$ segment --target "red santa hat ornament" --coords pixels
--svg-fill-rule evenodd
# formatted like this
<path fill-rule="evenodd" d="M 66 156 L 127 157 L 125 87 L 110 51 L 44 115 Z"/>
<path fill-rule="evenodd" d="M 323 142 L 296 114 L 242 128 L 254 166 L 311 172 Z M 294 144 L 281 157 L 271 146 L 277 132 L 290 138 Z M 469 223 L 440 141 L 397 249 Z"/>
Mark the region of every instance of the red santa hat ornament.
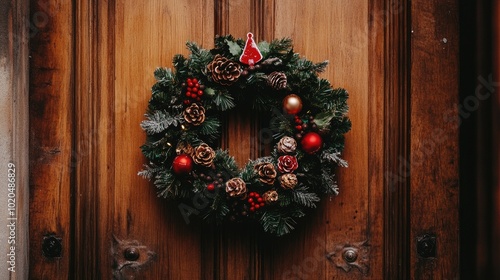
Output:
<path fill-rule="evenodd" d="M 258 47 L 253 38 L 253 34 L 249 32 L 247 35 L 247 39 L 243 52 L 240 57 L 240 62 L 247 65 L 252 66 L 254 65 L 261 60 L 263 56 L 262 55 L 259 50 Z"/>

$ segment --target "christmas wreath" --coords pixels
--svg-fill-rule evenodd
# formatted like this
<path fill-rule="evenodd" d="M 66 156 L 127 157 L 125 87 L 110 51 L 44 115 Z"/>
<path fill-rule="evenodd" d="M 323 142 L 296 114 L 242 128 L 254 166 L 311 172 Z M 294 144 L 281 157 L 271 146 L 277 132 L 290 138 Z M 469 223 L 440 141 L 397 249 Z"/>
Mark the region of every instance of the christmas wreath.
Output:
<path fill-rule="evenodd" d="M 158 196 L 179 200 L 179 208 L 187 223 L 193 215 L 211 222 L 221 223 L 227 221 L 258 221 L 265 231 L 278 236 L 286 234 L 293 230 L 298 218 L 305 216 L 308 208 L 315 208 L 322 195 L 338 195 L 339 189 L 334 178 L 334 170 L 336 166 L 348 167 L 346 161 L 340 158 L 340 154 L 344 147 L 344 134 L 350 130 L 350 120 L 346 117 L 348 93 L 342 88 L 333 89 L 329 81 L 318 76 L 327 67 L 327 62 L 313 63 L 293 51 L 292 40 L 285 38 L 256 44 L 250 32 L 245 40 L 234 38 L 230 35 L 215 37 L 215 47 L 210 50 L 200 48 L 196 43 L 188 42 L 189 58 L 179 54 L 173 57 L 174 70 L 162 68 L 156 69 L 154 75 L 157 81 L 153 86 L 145 120 L 141 124 L 147 135 L 146 143 L 140 148 L 149 162 L 139 174 L 153 181 L 158 190 Z M 259 114 L 267 116 L 270 121 L 269 128 L 273 132 L 274 146 L 270 155 L 249 161 L 241 170 L 229 152 L 216 147 L 219 142 L 221 123 L 224 113 L 239 106 L 250 107 Z"/>

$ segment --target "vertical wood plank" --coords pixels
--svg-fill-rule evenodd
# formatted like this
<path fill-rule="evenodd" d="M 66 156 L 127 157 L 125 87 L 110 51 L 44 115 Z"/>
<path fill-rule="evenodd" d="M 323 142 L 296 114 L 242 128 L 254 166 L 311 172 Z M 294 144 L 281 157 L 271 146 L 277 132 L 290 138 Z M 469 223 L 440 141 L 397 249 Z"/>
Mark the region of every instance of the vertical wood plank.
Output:
<path fill-rule="evenodd" d="M 70 277 L 71 242 L 71 162 L 74 157 L 72 146 L 72 116 L 73 110 L 72 106 L 73 82 L 72 78 L 73 60 L 73 9 L 72 2 L 64 1 L 30 1 L 30 17 L 33 21 L 34 27 L 31 31 L 30 52 L 30 144 L 30 260 L 30 277 L 34 279 L 58 279 Z M 54 234 L 62 239 L 62 253 L 60 258 L 49 259 L 42 256 L 42 239 L 49 234 Z"/>
<path fill-rule="evenodd" d="M 4 265 L 4 269 L 0 273 L 0 279 L 27 279 L 29 266 L 28 260 L 29 246 L 29 223 L 28 219 L 29 209 L 29 160 L 27 152 L 29 148 L 29 133 L 28 129 L 29 119 L 28 110 L 29 98 L 28 45 L 29 33 L 26 19 L 29 18 L 29 1 L 6 1 L 0 1 L 0 63 L 0 134 L 2 138 L 0 145 L 0 165 L 3 169 L 2 184 L 0 192 L 4 205 L 0 210 L 0 214 L 5 224 L 0 230 L 2 253 L 0 260 Z"/>
<path fill-rule="evenodd" d="M 156 253 L 156 262 L 139 272 L 140 278 L 151 279 L 200 279 L 202 264 L 199 226 L 185 224 L 176 205 L 156 197 L 156 189 L 135 174 L 142 169 L 143 157 L 139 148 L 145 142 L 145 135 L 138 124 L 142 121 L 151 94 L 150 89 L 154 82 L 153 71 L 156 67 L 172 67 L 171 60 L 174 54 L 179 53 L 187 54 L 184 43 L 189 40 L 195 40 L 203 46 L 213 44 L 213 13 L 214 9 L 212 1 L 150 1 L 142 2 L 116 1 L 115 13 L 114 80 L 113 89 L 114 93 L 114 103 L 112 108 L 115 122 L 114 137 L 110 149 L 114 152 L 113 227 L 113 234 L 123 240 L 137 240 Z"/>
<path fill-rule="evenodd" d="M 96 169 L 97 152 L 100 148 L 96 128 L 98 113 L 101 105 L 95 95 L 98 85 L 98 72 L 94 70 L 98 66 L 96 46 L 95 42 L 97 38 L 95 1 L 75 1 L 75 67 L 74 71 L 75 79 L 75 133 L 74 138 L 76 157 L 74 162 L 75 168 L 75 189 L 74 204 L 75 210 L 74 241 L 72 248 L 75 258 L 73 265 L 72 277 L 76 279 L 83 279 L 96 278 L 98 274 L 100 255 L 97 255 L 97 249 L 98 237 L 96 223 L 100 218 L 98 214 L 98 205 Z"/>
<path fill-rule="evenodd" d="M 383 139 L 382 131 L 381 106 L 376 110 L 370 107 L 376 104 L 382 105 L 383 96 L 382 87 L 375 87 L 383 84 L 382 73 L 382 57 L 376 52 L 381 51 L 381 34 L 382 23 L 376 22 L 369 26 L 369 6 L 367 2 L 355 1 L 347 5 L 334 1 L 294 2 L 277 0 L 269 9 L 273 9 L 275 16 L 274 38 L 287 37 L 293 38 L 295 50 L 313 61 L 330 60 L 330 65 L 322 76 L 329 79 L 335 87 L 345 87 L 349 92 L 350 117 L 354 126 L 346 138 L 346 149 L 343 156 L 349 161 L 349 168 L 337 172 L 342 194 L 331 199 L 325 198 L 320 207 L 311 214 L 310 218 L 298 227 L 297 231 L 282 239 L 266 243 L 270 248 L 266 252 L 272 255 L 263 266 L 264 278 L 275 279 L 305 278 L 324 279 L 347 279 L 361 276 L 361 272 L 355 269 L 349 273 L 337 268 L 325 258 L 326 253 L 332 251 L 334 246 L 366 241 L 370 244 L 370 270 L 367 276 L 371 278 L 382 278 L 381 247 L 382 221 L 379 217 L 382 211 L 382 169 L 369 164 L 382 166 L 383 162 L 381 155 Z"/>
<path fill-rule="evenodd" d="M 500 96 L 498 92 L 492 96 L 492 127 L 493 134 L 492 145 L 493 158 L 492 177 L 493 216 L 492 214 L 492 230 L 493 242 L 492 247 L 493 257 L 493 278 L 496 279 L 500 278 L 500 197 L 500 148 L 498 144 L 500 141 Z M 500 50 L 500 1 L 494 1 L 493 8 L 493 50 L 497 50 L 493 53 L 493 73 L 495 78 L 494 81 L 500 81 L 500 53 L 498 50 Z M 499 90 L 498 84 L 496 89 Z"/>
<path fill-rule="evenodd" d="M 228 225 L 220 230 L 216 231 L 215 239 L 216 253 L 214 257 L 216 270 L 215 279 L 256 279 L 255 269 L 257 252 L 254 243 L 254 239 L 255 229 L 247 226 L 239 227 L 234 228 L 234 225 Z M 226 115 L 224 132 L 222 136 L 222 148 L 228 150 L 235 159 L 239 166 L 243 167 L 249 159 L 257 157 L 257 145 L 254 145 L 256 141 L 256 124 L 255 117 L 250 108 L 242 106 L 233 110 Z M 248 32 L 253 32 L 257 40 L 259 39 L 255 24 L 255 18 L 257 15 L 251 1 L 231 1 L 220 1 L 221 4 L 215 12 L 221 16 L 216 18 L 216 34 L 223 35 L 230 34 L 237 38 L 245 38 Z"/>
<path fill-rule="evenodd" d="M 151 93 L 150 89 L 154 82 L 153 72 L 156 67 L 172 67 L 171 59 L 175 53 L 186 53 L 185 41 L 198 39 L 201 45 L 213 42 L 213 2 L 209 1 L 151 1 L 138 3 L 126 1 L 86 1 L 77 2 L 75 28 L 77 33 L 75 62 L 76 122 L 75 147 L 82 155 L 76 166 L 75 192 L 77 197 L 75 201 L 75 259 L 73 277 L 78 279 L 138 277 L 148 279 L 201 279 L 201 263 L 199 229 L 195 226 L 186 226 L 176 206 L 156 197 L 156 190 L 147 181 L 136 175 L 142 168 L 143 158 L 139 148 L 145 142 L 145 136 L 139 125 L 143 117 Z M 148 264 L 137 269 L 121 269 L 111 254 L 122 244 L 137 241 L 155 254 Z M 124 252 L 118 251 L 116 256 L 121 256 Z"/>
<path fill-rule="evenodd" d="M 390 119 L 385 118 L 387 110 L 387 81 L 393 78 L 386 73 L 387 61 L 388 57 L 387 50 L 400 40 L 389 40 L 386 31 L 389 25 L 386 15 L 391 15 L 401 18 L 404 11 L 395 6 L 387 5 L 387 0 L 376 1 L 369 1 L 368 24 L 368 70 L 368 95 L 368 166 L 368 220 L 366 234 L 370 247 L 370 279 L 391 279 L 387 272 L 387 267 L 392 267 L 384 254 L 388 243 L 392 245 L 392 240 L 386 238 L 385 232 L 387 228 L 385 223 L 387 215 L 384 203 L 387 199 L 386 194 L 380 190 L 387 187 L 384 180 L 384 173 L 387 169 L 385 154 L 387 148 L 385 134 L 387 123 Z"/>
<path fill-rule="evenodd" d="M 409 72 L 410 65 L 409 36 L 410 28 L 409 23 L 410 11 L 408 2 L 404 1 L 395 2 L 389 1 L 383 1 L 383 7 L 375 16 L 374 20 L 382 21 L 384 25 L 384 91 L 384 113 L 381 117 L 384 121 L 384 215 L 384 257 L 384 279 L 409 279 L 409 249 L 410 244 L 409 235 L 409 199 L 410 189 L 409 180 L 410 170 L 408 165 L 410 154 L 409 146 L 410 138 L 410 105 Z"/>
<path fill-rule="evenodd" d="M 459 271 L 458 262 L 458 229 L 458 154 L 458 128 L 456 107 L 458 102 L 458 1 L 411 1 L 412 27 L 411 54 L 411 161 L 411 201 L 410 205 L 411 217 L 411 279 L 457 279 Z M 435 234 L 437 238 L 436 257 L 424 259 L 417 255 L 417 237 L 427 233 Z"/>

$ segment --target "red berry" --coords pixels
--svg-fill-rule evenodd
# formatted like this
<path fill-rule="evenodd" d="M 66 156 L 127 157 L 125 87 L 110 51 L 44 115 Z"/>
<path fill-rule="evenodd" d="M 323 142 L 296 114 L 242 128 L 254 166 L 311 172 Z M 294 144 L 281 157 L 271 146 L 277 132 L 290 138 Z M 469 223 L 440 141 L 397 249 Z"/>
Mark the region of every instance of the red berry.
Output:
<path fill-rule="evenodd" d="M 196 84 L 197 82 L 198 84 L 198 81 L 195 77 L 194 79 L 193 77 L 192 82 Z"/>
<path fill-rule="evenodd" d="M 263 200 L 260 196 L 257 200 L 259 203 L 262 202 L 263 202 Z"/>
<path fill-rule="evenodd" d="M 186 90 L 188 91 L 186 92 L 191 92 L 192 88 L 190 87 L 189 86 Z"/>
<path fill-rule="evenodd" d="M 184 100 L 184 102 L 183 103 L 187 105 L 188 105 L 189 101 L 190 100 Z"/>
<path fill-rule="evenodd" d="M 207 190 L 210 191 L 214 191 L 215 190 L 215 186 L 212 182 L 212 184 L 207 185 Z"/>
<path fill-rule="evenodd" d="M 199 87 L 194 86 L 191 91 L 195 93 L 197 93 L 199 89 L 197 88 Z"/>
<path fill-rule="evenodd" d="M 262 201 L 260 204 L 260 207 L 264 207 L 265 205 L 264 201 L 263 203 Z"/>
<path fill-rule="evenodd" d="M 201 98 L 199 97 L 196 98 L 197 101 L 201 101 Z"/>
<path fill-rule="evenodd" d="M 255 195 L 255 193 L 254 192 L 250 192 L 249 195 L 250 197 L 254 197 Z"/>
<path fill-rule="evenodd" d="M 296 128 L 296 129 L 300 131 L 301 129 L 302 131 L 302 126 L 301 125 L 297 125 Z"/>
<path fill-rule="evenodd" d="M 195 99 L 197 98 L 197 94 L 196 93 L 192 93 L 191 96 L 194 100 Z"/>
<path fill-rule="evenodd" d="M 260 207 L 259 203 L 258 205 L 257 203 L 254 207 L 256 208 L 254 209 L 259 209 Z"/>
<path fill-rule="evenodd" d="M 255 207 L 250 207 L 250 211 L 253 212 L 255 211 Z"/>
<path fill-rule="evenodd" d="M 253 203 L 253 198 L 249 198 L 248 201 L 248 203 Z"/>
<path fill-rule="evenodd" d="M 193 87 L 194 86 L 193 82 L 189 81 L 188 81 L 187 85 L 188 83 L 188 87 Z"/>
<path fill-rule="evenodd" d="M 201 90 L 199 90 L 197 94 L 199 95 L 197 96 L 202 96 L 203 95 L 203 91 Z"/>
<path fill-rule="evenodd" d="M 186 96 L 189 97 L 190 97 L 190 93 L 188 92 L 186 92 Z"/>
<path fill-rule="evenodd" d="M 186 81 L 187 83 L 192 82 L 192 79 L 188 78 L 187 79 Z"/>

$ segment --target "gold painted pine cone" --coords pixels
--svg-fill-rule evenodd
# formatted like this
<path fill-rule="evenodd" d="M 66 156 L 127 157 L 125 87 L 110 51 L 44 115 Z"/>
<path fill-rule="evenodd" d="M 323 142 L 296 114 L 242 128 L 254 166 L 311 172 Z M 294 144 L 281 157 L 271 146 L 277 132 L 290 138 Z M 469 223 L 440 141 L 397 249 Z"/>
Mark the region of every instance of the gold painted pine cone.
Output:
<path fill-rule="evenodd" d="M 193 103 L 188 107 L 184 110 L 183 114 L 185 121 L 195 126 L 197 126 L 203 123 L 205 119 L 205 108 L 197 103 Z"/>
<path fill-rule="evenodd" d="M 287 136 L 283 136 L 279 141 L 277 147 L 278 152 L 282 154 L 289 154 L 295 152 L 297 145 L 297 143 L 295 139 L 291 137 Z"/>
<path fill-rule="evenodd" d="M 232 84 L 237 81 L 241 74 L 241 69 L 240 65 L 236 62 L 226 58 L 218 54 L 214 58 L 212 62 L 207 65 L 207 69 L 213 81 L 218 83 L 222 85 L 228 86 Z"/>
<path fill-rule="evenodd" d="M 283 189 L 294 189 L 298 183 L 298 180 L 296 175 L 291 173 L 289 173 L 282 175 L 280 178 L 280 183 Z"/>
<path fill-rule="evenodd" d="M 271 185 L 274 184 L 275 179 L 277 175 L 277 173 L 272 163 L 258 163 L 260 164 L 256 164 L 254 168 L 257 172 L 259 176 L 259 181 L 260 181 L 265 184 Z"/>
<path fill-rule="evenodd" d="M 209 146 L 204 143 L 199 146 L 196 147 L 194 151 L 193 159 L 195 163 L 203 166 L 210 167 L 213 163 L 213 161 L 215 157 L 215 151 Z"/>
<path fill-rule="evenodd" d="M 246 184 L 241 178 L 232 178 L 226 182 L 226 187 L 225 189 L 227 194 L 231 197 L 244 197 L 247 191 Z"/>
<path fill-rule="evenodd" d="M 278 195 L 277 191 L 273 190 L 272 190 L 265 192 L 262 196 L 266 204 L 272 204 L 278 201 Z"/>
<path fill-rule="evenodd" d="M 267 78 L 267 84 L 274 89 L 277 90 L 285 89 L 287 85 L 287 78 L 285 73 L 276 71 L 271 73 L 270 73 Z"/>

